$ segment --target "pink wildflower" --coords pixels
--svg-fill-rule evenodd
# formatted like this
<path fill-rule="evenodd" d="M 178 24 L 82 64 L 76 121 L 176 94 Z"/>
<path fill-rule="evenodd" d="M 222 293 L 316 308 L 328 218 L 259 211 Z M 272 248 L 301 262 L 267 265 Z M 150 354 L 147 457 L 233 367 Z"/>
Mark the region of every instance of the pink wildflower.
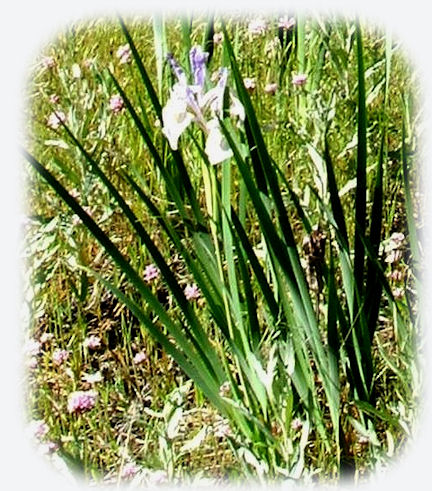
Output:
<path fill-rule="evenodd" d="M 60 111 L 54 111 L 49 117 L 47 123 L 48 126 L 53 129 L 57 129 L 60 127 L 61 123 L 65 123 L 66 121 L 66 116 L 64 112 Z"/>
<path fill-rule="evenodd" d="M 84 60 L 83 62 L 83 66 L 88 69 L 92 67 L 94 64 L 94 60 L 89 58 L 89 59 Z"/>
<path fill-rule="evenodd" d="M 187 300 L 195 300 L 199 298 L 200 296 L 200 291 L 197 285 L 195 283 L 193 284 L 189 284 L 185 287 L 184 292 L 185 296 Z"/>
<path fill-rule="evenodd" d="M 264 88 L 264 92 L 265 92 L 268 94 L 273 95 L 277 92 L 278 86 L 278 84 L 276 83 L 269 83 L 271 84 L 267 84 Z"/>
<path fill-rule="evenodd" d="M 131 50 L 129 45 L 127 44 L 120 46 L 117 50 L 116 55 L 118 59 L 119 57 L 119 62 L 122 64 L 128 63 L 130 61 L 131 57 Z"/>
<path fill-rule="evenodd" d="M 217 45 L 222 43 L 223 39 L 223 33 L 221 32 L 215 32 L 213 36 L 213 42 Z"/>
<path fill-rule="evenodd" d="M 302 428 L 303 424 L 300 418 L 294 418 L 291 423 L 291 427 L 294 431 L 298 431 Z"/>
<path fill-rule="evenodd" d="M 33 339 L 29 339 L 25 344 L 24 349 L 25 353 L 30 356 L 35 356 L 39 354 L 41 348 L 41 344 L 40 342 Z"/>
<path fill-rule="evenodd" d="M 84 340 L 83 345 L 85 347 L 92 350 L 96 350 L 101 347 L 101 338 L 95 335 L 90 335 Z"/>
<path fill-rule="evenodd" d="M 265 20 L 261 18 L 256 18 L 256 19 L 251 20 L 248 26 L 248 31 L 253 35 L 262 35 L 266 32 L 267 24 Z"/>
<path fill-rule="evenodd" d="M 307 75 L 305 74 L 294 74 L 292 80 L 293 85 L 298 86 L 303 86 L 306 84 L 307 80 Z"/>
<path fill-rule="evenodd" d="M 56 66 L 56 62 L 53 56 L 46 56 L 44 58 L 43 56 L 42 63 L 43 67 L 47 69 L 51 69 L 55 67 Z"/>
<path fill-rule="evenodd" d="M 47 434 L 49 430 L 48 426 L 45 422 L 44 420 L 34 420 L 30 423 L 29 428 L 29 430 L 31 434 L 34 438 L 41 439 Z"/>
<path fill-rule="evenodd" d="M 402 257 L 402 251 L 395 249 L 389 251 L 385 258 L 385 262 L 390 264 L 394 264 L 400 261 Z"/>
<path fill-rule="evenodd" d="M 153 264 L 148 264 L 150 265 L 147 265 L 144 271 L 144 278 L 146 282 L 150 282 L 155 279 L 159 277 L 160 273 L 157 267 Z"/>
<path fill-rule="evenodd" d="M 147 360 L 147 354 L 143 351 L 137 353 L 136 354 L 133 359 L 133 362 L 138 365 L 143 363 L 143 362 Z"/>
<path fill-rule="evenodd" d="M 52 104 L 56 104 L 60 101 L 60 97 L 56 94 L 52 94 L 49 98 L 49 102 Z"/>
<path fill-rule="evenodd" d="M 91 410 L 95 406 L 97 397 L 97 393 L 92 390 L 87 391 L 77 391 L 70 394 L 68 400 L 68 409 L 69 413 L 77 413 L 79 414 Z"/>
<path fill-rule="evenodd" d="M 139 467 L 135 464 L 131 462 L 124 465 L 124 466 L 121 473 L 121 477 L 124 479 L 127 479 L 135 476 L 139 471 Z"/>
<path fill-rule="evenodd" d="M 279 20 L 278 27 L 283 29 L 285 30 L 289 30 L 293 28 L 295 26 L 296 22 L 294 18 L 288 18 L 288 16 L 283 16 L 285 17 L 280 17 Z"/>
<path fill-rule="evenodd" d="M 27 363 L 28 368 L 32 370 L 37 368 L 38 364 L 38 359 L 34 356 L 30 358 Z"/>
<path fill-rule="evenodd" d="M 109 103 L 110 107 L 114 114 L 118 114 L 119 113 L 123 110 L 124 106 L 124 102 L 122 98 L 118 95 L 113 95 L 110 99 Z"/>
<path fill-rule="evenodd" d="M 255 90 L 256 86 L 255 79 L 251 78 L 244 78 L 243 80 L 245 88 L 249 91 L 251 92 Z"/>
<path fill-rule="evenodd" d="M 404 289 L 398 287 L 392 290 L 393 296 L 398 300 L 402 299 L 404 297 L 405 293 Z"/>
<path fill-rule="evenodd" d="M 405 239 L 405 235 L 403 233 L 399 232 L 394 232 L 389 239 L 398 245 L 400 246 L 404 240 Z"/>
<path fill-rule="evenodd" d="M 39 446 L 39 450 L 42 455 L 46 455 L 51 454 L 58 450 L 59 449 L 59 445 L 56 442 L 50 441 L 44 443 Z"/>
<path fill-rule="evenodd" d="M 396 282 L 399 282 L 403 280 L 404 276 L 403 272 L 399 270 L 394 270 L 388 275 L 390 279 Z"/>
<path fill-rule="evenodd" d="M 384 252 L 387 254 L 385 258 L 385 262 L 392 264 L 399 262 L 402 258 L 403 255 L 401 250 L 403 242 L 405 238 L 404 233 L 394 232 L 388 240 L 384 248 Z"/>
<path fill-rule="evenodd" d="M 168 479 L 168 475 L 166 471 L 162 470 L 156 470 L 150 472 L 147 477 L 147 480 L 150 485 L 159 485 L 165 483 Z"/>
<path fill-rule="evenodd" d="M 53 362 L 57 365 L 61 365 L 67 360 L 69 356 L 69 352 L 67 350 L 61 349 L 56 349 L 53 353 Z"/>
<path fill-rule="evenodd" d="M 43 333 L 40 337 L 40 343 L 42 344 L 46 344 L 50 342 L 54 337 L 55 336 L 51 333 Z"/>

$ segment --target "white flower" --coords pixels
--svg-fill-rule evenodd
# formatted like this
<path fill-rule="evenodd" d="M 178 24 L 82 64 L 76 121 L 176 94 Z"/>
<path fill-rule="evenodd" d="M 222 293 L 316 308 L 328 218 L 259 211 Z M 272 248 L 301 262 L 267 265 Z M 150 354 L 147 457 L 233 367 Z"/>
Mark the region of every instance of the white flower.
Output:
<path fill-rule="evenodd" d="M 118 59 L 119 57 L 119 62 L 122 64 L 128 63 L 130 61 L 131 57 L 131 50 L 129 45 L 127 44 L 120 46 L 117 50 L 116 55 Z"/>
<path fill-rule="evenodd" d="M 221 131 L 218 121 L 214 119 L 208 122 L 209 131 L 205 147 L 205 151 L 208 157 L 211 164 L 215 165 L 223 161 L 232 157 L 233 153 Z"/>
<path fill-rule="evenodd" d="M 399 300 L 403 298 L 405 294 L 405 292 L 403 288 L 400 288 L 398 287 L 392 290 L 392 292 L 393 296 L 397 299 Z"/>
<path fill-rule="evenodd" d="M 138 365 L 144 363 L 148 358 L 147 354 L 143 351 L 136 353 L 133 359 L 133 362 Z"/>
<path fill-rule="evenodd" d="M 243 122 L 245 119 L 245 111 L 243 106 L 239 100 L 239 99 L 232 95 L 231 96 L 231 102 L 230 113 L 231 117 L 238 117 L 239 120 Z"/>
<path fill-rule="evenodd" d="M 200 96 L 199 100 L 200 107 L 204 112 L 208 107 L 212 113 L 217 114 L 222 118 L 223 104 L 223 96 L 224 88 L 217 86 L 208 91 L 206 94 Z"/>
<path fill-rule="evenodd" d="M 38 439 L 42 439 L 49 431 L 49 427 L 48 426 L 45 422 L 44 420 L 34 420 L 32 421 L 31 421 L 28 427 L 28 431 L 30 435 L 34 438 Z"/>
<path fill-rule="evenodd" d="M 227 91 L 227 83 L 228 71 L 226 67 L 219 70 L 217 85 L 206 92 L 204 90 L 206 71 L 205 65 L 209 55 L 196 46 L 190 50 L 191 65 L 193 72 L 194 84 L 188 84 L 185 73 L 172 56 L 168 58 L 172 69 L 178 80 L 171 89 L 170 97 L 162 111 L 163 127 L 162 131 L 168 140 L 170 147 L 174 150 L 178 150 L 178 141 L 181 135 L 193 120 L 198 125 L 207 137 L 205 151 L 209 158 L 210 163 L 214 165 L 227 159 L 233 155 L 229 146 L 221 131 L 217 118 L 223 119 L 224 95 Z M 230 102 L 230 115 L 242 121 L 245 119 L 245 111 L 239 100 L 228 91 Z"/>
<path fill-rule="evenodd" d="M 87 373 L 83 374 L 82 379 L 86 382 L 90 384 L 94 384 L 102 381 L 103 379 L 102 375 L 100 371 L 93 373 Z"/>
<path fill-rule="evenodd" d="M 307 80 L 307 75 L 303 73 L 299 74 L 294 74 L 292 78 L 292 82 L 294 86 L 303 86 L 306 84 Z"/>
<path fill-rule="evenodd" d="M 82 78 L 81 77 L 81 70 L 79 65 L 77 64 L 73 64 L 71 68 L 71 70 L 73 78 L 78 79 Z"/>
<path fill-rule="evenodd" d="M 285 30 L 289 30 L 293 28 L 295 26 L 296 22 L 294 18 L 288 18 L 288 16 L 284 16 L 279 18 L 279 22 L 278 24 L 279 28 L 281 28 Z"/>
<path fill-rule="evenodd" d="M 53 111 L 55 112 L 51 113 L 48 119 L 47 124 L 50 128 L 54 129 L 58 129 L 61 125 L 61 123 L 65 123 L 67 118 L 66 117 L 65 113 L 61 111 Z"/>
<path fill-rule="evenodd" d="M 178 140 L 180 136 L 193 120 L 193 115 L 188 110 L 188 104 L 186 98 L 185 87 L 183 87 L 178 83 L 174 85 L 171 91 L 171 95 L 166 105 L 162 110 L 163 126 L 162 132 L 167 138 L 172 149 L 177 151 L 178 145 Z"/>
<path fill-rule="evenodd" d="M 277 92 L 278 86 L 276 83 L 269 83 L 271 84 L 267 84 L 264 88 L 264 92 L 265 92 L 268 94 L 273 95 Z"/>
<path fill-rule="evenodd" d="M 243 79 L 244 85 L 247 90 L 252 92 L 256 87 L 256 83 L 254 78 L 251 78 L 247 77 Z"/>
<path fill-rule="evenodd" d="M 248 31 L 253 35 L 263 35 L 265 32 L 267 28 L 267 24 L 265 20 L 261 18 L 257 18 L 250 21 L 248 27 Z"/>
<path fill-rule="evenodd" d="M 51 333 L 43 333 L 40 338 L 40 343 L 43 344 L 49 343 L 54 337 L 55 336 Z"/>
<path fill-rule="evenodd" d="M 388 241 L 384 249 L 386 251 L 384 252 L 389 252 L 393 250 L 396 250 L 400 248 L 405 238 L 404 234 L 396 232 L 391 235 L 391 236 L 388 240 Z"/>
<path fill-rule="evenodd" d="M 99 336 L 93 335 L 91 335 L 84 339 L 83 346 L 92 350 L 96 350 L 101 347 L 101 340 Z"/>

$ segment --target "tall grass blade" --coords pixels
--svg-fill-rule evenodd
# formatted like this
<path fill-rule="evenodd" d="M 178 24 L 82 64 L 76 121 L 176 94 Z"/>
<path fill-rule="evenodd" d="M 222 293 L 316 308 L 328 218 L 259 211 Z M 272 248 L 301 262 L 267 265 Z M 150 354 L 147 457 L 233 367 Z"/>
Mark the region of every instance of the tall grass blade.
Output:
<path fill-rule="evenodd" d="M 405 122 L 403 119 L 402 128 L 402 154 L 403 176 L 406 213 L 410 247 L 414 262 L 413 267 L 417 277 L 418 275 L 421 262 L 421 255 L 419 246 L 417 229 L 414 216 L 414 209 L 411 190 L 410 174 L 410 170 L 407 153 L 406 142 L 406 133 Z"/>
<path fill-rule="evenodd" d="M 369 239 L 371 250 L 377 258 L 381 241 L 383 212 L 383 173 L 384 151 L 386 135 L 386 131 L 384 128 L 381 142 L 377 173 L 375 181 L 374 194 L 371 215 L 371 221 Z M 368 324 L 368 329 L 371 341 L 376 328 L 381 300 L 382 292 L 382 285 L 378 278 L 378 273 L 376 270 L 374 262 L 368 257 L 367 264 L 366 289 L 366 297 L 365 304 L 367 309 L 366 313 Z"/>
<path fill-rule="evenodd" d="M 324 159 L 326 166 L 327 178 L 327 182 L 330 199 L 330 202 L 333 214 L 335 220 L 341 236 L 345 244 L 345 248 L 349 251 L 349 243 L 344 211 L 340 200 L 339 193 L 334 172 L 334 167 L 330 152 L 328 141 L 328 134 L 327 130 L 324 139 Z"/>
<path fill-rule="evenodd" d="M 389 90 L 392 50 L 391 36 L 387 32 L 386 37 L 385 56 L 386 62 L 383 110 L 382 133 L 381 142 L 376 176 L 375 181 L 374 192 L 371 215 L 371 220 L 369 238 L 370 247 L 374 256 L 378 257 L 379 247 L 381 242 L 383 215 L 383 201 L 384 197 L 383 182 L 383 171 L 384 161 L 386 157 L 386 146 L 388 119 L 387 110 Z M 367 266 L 366 289 L 366 297 L 365 304 L 367 308 L 366 312 L 368 325 L 368 329 L 371 342 L 376 328 L 381 300 L 383 285 L 379 280 L 379 274 L 371 257 L 368 254 Z"/>
<path fill-rule="evenodd" d="M 255 253 L 244 228 L 241 223 L 239 218 L 233 209 L 231 209 L 231 218 L 233 226 L 234 227 L 239 240 L 255 275 L 258 283 L 274 321 L 278 320 L 280 313 L 280 309 L 275 299 L 274 295 L 268 282 L 263 269 Z"/>
<path fill-rule="evenodd" d="M 203 50 L 208 53 L 208 63 L 210 64 L 214 51 L 214 42 L 213 38 L 215 33 L 214 28 L 214 15 L 210 15 L 207 21 L 204 34 L 203 41 Z"/>
<path fill-rule="evenodd" d="M 151 101 L 154 109 L 159 120 L 162 121 L 162 108 L 155 90 L 149 76 L 148 75 L 144 65 L 142 59 L 139 54 L 135 44 L 125 23 L 121 17 L 119 17 L 119 22 L 126 39 L 131 49 L 133 57 L 137 66 L 143 82 L 149 95 Z"/>
<path fill-rule="evenodd" d="M 189 76 L 191 75 L 190 59 L 189 55 L 191 47 L 192 22 L 192 17 L 186 14 L 181 17 L 180 24 L 181 22 L 182 46 L 183 50 L 182 51 L 182 66 L 185 67 Z"/>
<path fill-rule="evenodd" d="M 362 238 L 366 236 L 366 193 L 367 135 L 366 97 L 365 86 L 365 73 L 363 51 L 363 42 L 360 24 L 356 22 L 356 32 L 358 87 L 357 128 L 357 151 L 356 174 L 355 219 L 354 258 L 354 280 L 355 284 L 353 329 L 354 339 L 354 347 L 357 352 L 358 361 L 362 364 L 362 371 L 365 377 L 357 385 L 360 391 L 359 396 L 368 400 L 372 382 L 373 372 L 371 357 L 371 342 L 363 308 L 360 302 L 364 291 L 365 252 Z"/>
<path fill-rule="evenodd" d="M 153 15 L 153 23 L 154 43 L 156 59 L 157 71 L 157 80 L 158 86 L 159 100 L 163 99 L 162 98 L 163 88 L 163 77 L 165 61 L 167 53 L 167 45 L 165 27 L 165 22 L 164 15 L 160 13 Z"/>
<path fill-rule="evenodd" d="M 357 124 L 357 151 L 356 184 L 355 211 L 355 233 L 354 274 L 359 296 L 363 292 L 364 258 L 364 249 L 361 237 L 366 235 L 366 175 L 367 153 L 367 133 L 365 83 L 365 72 L 363 54 L 363 43 L 360 25 L 357 23 L 356 28 L 357 62 L 358 84 L 358 101 Z"/>

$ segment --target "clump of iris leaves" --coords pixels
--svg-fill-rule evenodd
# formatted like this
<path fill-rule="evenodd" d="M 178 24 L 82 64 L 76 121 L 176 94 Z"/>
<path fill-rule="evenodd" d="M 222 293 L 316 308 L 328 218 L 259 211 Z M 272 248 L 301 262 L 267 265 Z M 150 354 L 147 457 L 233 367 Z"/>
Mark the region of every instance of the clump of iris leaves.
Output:
<path fill-rule="evenodd" d="M 225 63 L 214 83 L 206 78 L 206 63 L 213 48 L 211 20 L 201 47 L 192 47 L 189 66 L 182 66 L 171 56 L 166 60 L 173 72 L 173 86 L 165 92 L 163 105 L 151 80 L 143 56 L 123 20 L 119 20 L 140 75 L 146 110 L 162 123 L 164 137 L 155 141 L 141 108 L 135 107 L 114 74 L 109 74 L 149 154 L 171 209 L 162 209 L 158 198 L 149 194 L 144 177 L 120 168 L 118 175 L 154 219 L 198 286 L 213 324 L 210 328 L 186 298 L 166 259 L 113 180 L 104 171 L 96 151 L 90 151 L 62 120 L 60 130 L 82 155 L 87 171 L 98 177 L 135 232 L 135 238 L 149 253 L 179 310 L 175 313 L 162 303 L 110 237 L 67 189 L 66 181 L 55 176 L 49 165 L 25 151 L 26 160 L 81 220 L 134 289 L 135 295 L 128 295 L 100 272 L 85 270 L 117 297 L 194 383 L 213 407 L 229 421 L 234 434 L 229 438 L 235 453 L 244 461 L 250 475 L 266 478 L 300 478 L 304 464 L 304 449 L 312 432 L 316 444 L 337 463 L 336 474 L 353 458 L 346 444 L 349 424 L 342 410 L 342 385 L 349 388 L 343 397 L 358 408 L 356 429 L 374 439 L 376 423 L 392 416 L 377 408 L 373 342 L 382 305 L 391 310 L 399 332 L 405 331 L 412 320 L 401 303 L 396 301 L 387 280 L 381 252 L 384 226 L 383 166 L 386 158 L 387 121 L 384 117 L 376 131 L 381 133 L 381 146 L 372 189 L 367 189 L 368 140 L 362 31 L 358 22 L 355 27 L 357 102 L 356 184 L 352 211 L 342 208 L 330 143 L 331 118 L 325 123 L 321 141 L 325 189 L 310 189 L 321 211 L 320 228 L 327 238 L 316 269 L 321 292 L 316 300 L 298 251 L 302 248 L 293 230 L 292 216 L 296 214 L 307 236 L 316 232 L 301 201 L 286 179 L 281 164 L 272 159 L 251 97 L 243 82 L 229 30 L 223 25 L 223 59 Z M 401 125 L 401 150 L 407 223 L 414 272 L 418 254 L 404 124 Z M 196 182 L 184 150 L 193 146 L 204 185 L 205 201 L 192 183 Z M 391 44 L 385 50 L 386 75 L 383 114 L 388 100 L 388 80 L 391 63 Z M 301 441 L 293 446 L 292 423 L 296 415 L 302 415 Z M 254 221 L 253 230 L 239 204 L 239 193 Z M 298 50 L 304 41 L 304 25 L 299 22 L 296 32 Z M 223 340 L 222 346 L 213 344 L 211 329 L 215 329 Z"/>

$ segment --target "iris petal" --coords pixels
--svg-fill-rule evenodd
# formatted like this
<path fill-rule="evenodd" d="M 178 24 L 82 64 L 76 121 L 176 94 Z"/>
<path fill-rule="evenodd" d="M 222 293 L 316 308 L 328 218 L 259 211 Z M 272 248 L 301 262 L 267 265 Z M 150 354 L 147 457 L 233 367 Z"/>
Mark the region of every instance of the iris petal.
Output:
<path fill-rule="evenodd" d="M 190 51 L 190 62 L 195 84 L 203 89 L 206 75 L 206 64 L 208 57 L 208 53 L 204 52 L 200 46 L 193 46 Z"/>
<path fill-rule="evenodd" d="M 167 138 L 172 149 L 177 151 L 178 145 L 178 140 L 180 136 L 192 121 L 193 117 L 187 110 L 187 101 L 178 97 L 173 93 L 166 105 L 162 110 L 163 126 L 162 132 Z"/>
<path fill-rule="evenodd" d="M 221 131 L 218 121 L 214 119 L 208 122 L 209 131 L 208 136 L 206 142 L 205 151 L 208 157 L 211 164 L 214 165 L 218 164 L 232 157 L 233 153 Z"/>

